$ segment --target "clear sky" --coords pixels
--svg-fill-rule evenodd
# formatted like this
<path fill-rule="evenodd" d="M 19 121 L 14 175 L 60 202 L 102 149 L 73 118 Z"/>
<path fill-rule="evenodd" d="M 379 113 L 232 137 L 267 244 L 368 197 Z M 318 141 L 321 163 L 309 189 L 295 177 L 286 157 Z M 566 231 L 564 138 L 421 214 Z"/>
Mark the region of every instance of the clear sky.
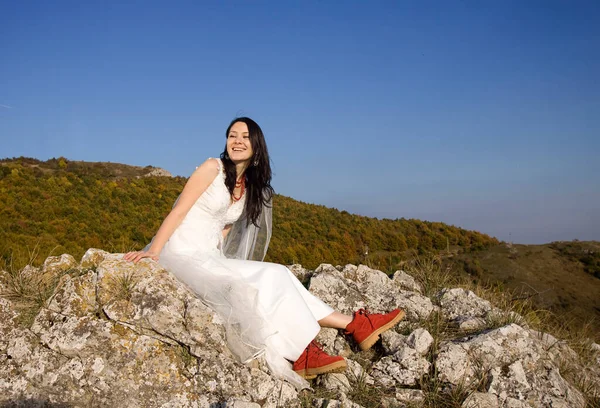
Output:
<path fill-rule="evenodd" d="M 542 243 L 558 240 L 600 240 L 600 1 L 266 1 L 162 1 L 0 1 L 0 157 L 28 156 L 43 159 L 62 156 L 72 160 L 106 161 L 162 167 L 178 175 L 188 176 L 199 163 L 223 150 L 226 126 L 237 114 L 255 118 L 265 132 L 272 159 L 276 192 L 301 200 L 380 218 L 412 218 L 444 222 L 520 243 Z"/>

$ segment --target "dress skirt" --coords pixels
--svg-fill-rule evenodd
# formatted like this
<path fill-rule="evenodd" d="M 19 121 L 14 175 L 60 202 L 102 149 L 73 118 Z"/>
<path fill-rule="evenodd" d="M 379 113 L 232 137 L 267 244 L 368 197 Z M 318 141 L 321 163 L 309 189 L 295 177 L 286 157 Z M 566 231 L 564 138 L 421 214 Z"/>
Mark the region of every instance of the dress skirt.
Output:
<path fill-rule="evenodd" d="M 287 267 L 273 263 L 233 259 L 229 259 L 213 252 L 204 252 L 186 253 L 170 251 L 168 244 L 160 254 L 160 263 L 195 293 L 224 320 L 229 348 L 240 361 L 246 362 L 263 355 L 274 375 L 289 381 L 298 388 L 306 388 L 308 383 L 292 371 L 290 362 L 297 360 L 307 346 L 316 336 L 321 328 L 317 322 L 333 312 L 332 308 L 310 293 L 290 271 Z"/>

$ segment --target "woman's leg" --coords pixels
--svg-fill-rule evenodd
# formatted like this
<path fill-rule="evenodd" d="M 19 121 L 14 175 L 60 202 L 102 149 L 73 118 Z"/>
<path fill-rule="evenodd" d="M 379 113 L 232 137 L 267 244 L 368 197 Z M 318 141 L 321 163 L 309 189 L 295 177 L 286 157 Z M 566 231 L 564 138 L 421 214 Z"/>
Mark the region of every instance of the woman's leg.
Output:
<path fill-rule="evenodd" d="M 345 329 L 350 322 L 354 319 L 351 316 L 345 315 L 339 312 L 335 311 L 324 318 L 318 321 L 319 325 L 322 327 L 341 329 Z"/>

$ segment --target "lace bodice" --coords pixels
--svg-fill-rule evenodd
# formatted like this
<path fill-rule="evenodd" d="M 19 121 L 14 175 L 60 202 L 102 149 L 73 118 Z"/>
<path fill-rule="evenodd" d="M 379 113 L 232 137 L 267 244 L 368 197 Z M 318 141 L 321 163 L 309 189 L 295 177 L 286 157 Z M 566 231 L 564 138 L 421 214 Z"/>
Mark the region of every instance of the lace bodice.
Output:
<path fill-rule="evenodd" d="M 223 237 L 222 232 L 225 226 L 234 222 L 240 217 L 243 212 L 246 194 L 242 196 L 240 200 L 232 203 L 231 196 L 225 184 L 225 174 L 221 159 L 216 159 L 219 165 L 219 170 L 216 177 L 194 204 L 167 243 L 164 249 L 176 252 L 189 253 L 205 252 L 222 255 L 222 245 Z"/>

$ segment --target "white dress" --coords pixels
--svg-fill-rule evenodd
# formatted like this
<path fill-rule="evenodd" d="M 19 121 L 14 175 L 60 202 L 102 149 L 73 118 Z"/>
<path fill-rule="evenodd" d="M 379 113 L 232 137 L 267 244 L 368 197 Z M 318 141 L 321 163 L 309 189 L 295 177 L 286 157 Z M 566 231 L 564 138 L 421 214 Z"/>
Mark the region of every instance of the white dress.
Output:
<path fill-rule="evenodd" d="M 300 389 L 309 385 L 292 370 L 290 362 L 295 361 L 321 329 L 317 321 L 332 313 L 333 309 L 307 291 L 294 275 L 285 266 L 272 263 L 225 258 L 222 249 L 222 231 L 226 225 L 233 223 L 240 217 L 243 211 L 245 195 L 238 201 L 232 204 L 229 192 L 225 184 L 225 175 L 221 161 L 217 159 L 219 163 L 219 172 L 210 185 L 194 204 L 161 251 L 158 262 L 189 287 L 225 321 L 229 349 L 244 363 L 263 354 L 273 375 L 287 380 Z"/>

